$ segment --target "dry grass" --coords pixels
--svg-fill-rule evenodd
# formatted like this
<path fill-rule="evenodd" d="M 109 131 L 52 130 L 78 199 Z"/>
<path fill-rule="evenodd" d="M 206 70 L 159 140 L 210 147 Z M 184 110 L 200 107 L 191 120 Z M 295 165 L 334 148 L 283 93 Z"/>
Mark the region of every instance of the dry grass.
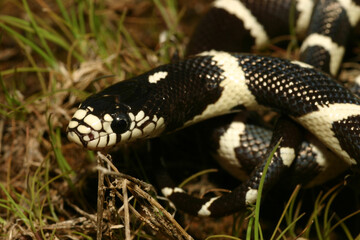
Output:
<path fill-rule="evenodd" d="M 94 155 L 67 141 L 65 131 L 67 124 L 80 101 L 92 92 L 97 91 L 114 82 L 140 73 L 168 60 L 169 53 L 175 50 L 169 39 L 159 44 L 158 37 L 166 25 L 154 4 L 150 0 L 137 3 L 133 1 L 103 1 L 97 5 L 91 1 L 51 1 L 36 0 L 32 1 L 6 1 L 1 3 L 1 48 L 6 50 L 0 52 L 2 93 L 0 94 L 1 108 L 0 128 L 1 178 L 1 189 L 0 216 L 1 226 L 0 237 L 8 239 L 79 239 L 96 238 L 98 226 L 95 209 L 82 194 L 87 182 L 83 182 L 90 174 L 95 172 L 96 159 Z M 104 211 L 103 230 L 104 238 L 111 238 L 123 231 L 124 226 L 120 224 L 124 211 L 120 210 L 114 212 Z M 140 236 L 146 232 L 140 220 L 131 230 Z M 175 25 L 177 19 L 169 19 Z M 168 49 L 160 51 L 164 45 Z"/>
<path fill-rule="evenodd" d="M 169 62 L 175 52 L 181 57 L 195 18 L 203 13 L 209 4 L 182 0 L 178 6 L 171 1 L 126 1 L 106 0 L 101 1 L 83 0 L 49 1 L 43 0 L 5 0 L 0 3 L 0 69 L 1 73 L 0 116 L 0 239 L 191 239 L 187 232 L 154 199 L 156 192 L 151 186 L 130 176 L 119 173 L 106 156 L 87 151 L 68 141 L 65 136 L 66 127 L 79 102 L 89 95 L 117 81 L 129 78 L 163 63 Z M 211 233 L 226 233 L 241 237 L 246 230 L 244 215 L 235 215 L 218 220 L 202 220 L 186 216 L 184 221 L 180 219 L 187 230 L 199 238 L 204 238 Z M 120 170 L 133 169 L 146 179 L 147 175 L 144 171 L 136 151 L 131 147 L 122 148 Z M 296 230 L 292 224 L 299 215 L 296 203 L 291 203 L 286 217 L 288 226 L 293 228 L 288 236 L 294 238 Z M 324 198 L 319 199 L 320 210 L 327 206 Z M 315 215 L 306 226 L 311 226 Z M 185 20 L 180 23 L 181 16 Z"/>

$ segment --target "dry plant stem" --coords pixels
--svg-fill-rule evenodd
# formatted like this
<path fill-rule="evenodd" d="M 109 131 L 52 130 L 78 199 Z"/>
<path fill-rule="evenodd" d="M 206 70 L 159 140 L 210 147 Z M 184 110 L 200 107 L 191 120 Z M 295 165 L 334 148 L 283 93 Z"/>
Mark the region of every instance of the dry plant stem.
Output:
<path fill-rule="evenodd" d="M 2 139 L 4 127 L 4 120 L 0 120 L 0 154 L 2 151 Z"/>
<path fill-rule="evenodd" d="M 95 224 L 97 223 L 97 219 L 94 214 L 90 214 L 81 209 L 76 205 L 67 200 L 66 203 L 70 206 L 76 211 L 87 218 L 88 219 L 95 223 Z"/>
<path fill-rule="evenodd" d="M 125 220 L 124 218 L 125 226 L 125 239 L 127 240 L 131 240 L 130 228 L 130 224 L 129 207 L 127 189 L 127 179 L 125 179 L 122 184 L 122 189 L 124 201 L 123 200 L 124 208 L 124 214 Z"/>
<path fill-rule="evenodd" d="M 132 192 L 136 199 L 141 199 L 139 198 L 145 199 L 148 201 L 152 208 L 153 209 L 143 209 L 147 214 L 151 214 L 150 218 L 156 217 L 160 219 L 153 219 L 153 221 L 155 221 L 162 226 L 163 229 L 167 230 L 167 233 L 171 236 L 172 236 L 176 239 L 180 239 L 193 240 L 193 239 L 175 220 L 171 214 L 167 211 L 156 201 L 147 193 L 141 189 L 138 185 L 129 182 L 128 186 L 130 191 Z M 149 212 L 145 210 L 152 210 L 150 213 Z M 165 217 L 161 217 L 161 214 L 165 215 L 163 216 Z"/>
<path fill-rule="evenodd" d="M 104 193 L 104 174 L 102 171 L 98 171 L 98 188 L 97 207 L 97 240 L 101 240 L 102 238 L 102 229 L 103 213 Z M 100 156 L 99 158 L 98 156 L 97 161 L 98 166 L 103 166 Z"/>
<path fill-rule="evenodd" d="M 149 225 L 153 230 L 158 231 L 159 229 L 148 220 L 141 215 L 132 205 L 128 205 L 128 206 L 130 210 L 135 216 L 137 218 Z M 124 202 L 124 198 L 123 197 L 119 192 L 115 191 L 116 196 L 123 202 Z M 108 178 L 106 178 L 107 182 L 112 189 L 116 189 L 116 186 L 113 185 Z"/>
<path fill-rule="evenodd" d="M 152 191 L 156 192 L 152 185 L 133 177 L 119 172 L 118 170 L 113 164 L 111 160 L 111 156 L 109 155 L 106 156 L 101 153 L 102 152 L 97 152 L 98 157 L 106 163 L 113 171 L 113 172 L 105 168 L 103 168 L 101 169 L 105 175 L 110 175 L 129 180 L 131 182 L 133 182 L 141 186 L 147 191 Z M 103 166 L 98 166 L 96 170 L 100 170 L 98 168 L 100 168 Z"/>
<path fill-rule="evenodd" d="M 43 227 L 43 229 L 50 230 L 58 230 L 56 231 L 63 230 L 73 230 L 74 226 L 78 225 L 79 226 L 89 222 L 89 218 L 85 217 L 79 217 L 71 220 L 64 221 L 57 223 L 49 225 Z"/>
<path fill-rule="evenodd" d="M 147 189 L 149 189 L 153 187 L 151 185 L 139 180 L 125 174 L 120 173 L 118 170 L 107 157 L 100 152 L 97 152 L 98 158 L 107 163 L 114 171 L 111 171 L 99 165 L 96 167 L 97 171 L 101 171 L 105 176 L 107 175 L 114 176 L 131 181 L 135 180 L 136 183 L 141 185 L 141 186 L 145 185 Z M 131 213 L 135 215 L 135 217 L 144 223 L 148 224 L 154 231 L 159 231 L 159 228 L 155 226 L 152 222 L 142 216 L 132 205 L 128 205 L 129 210 L 130 209 Z M 112 183 L 108 177 L 105 178 L 108 184 L 111 189 L 117 189 L 117 186 L 116 186 Z M 117 197 L 123 202 L 125 202 L 123 197 L 118 191 L 114 191 Z"/>
<path fill-rule="evenodd" d="M 141 220 L 157 232 L 161 232 L 171 239 L 184 240 L 191 240 L 193 239 L 174 219 L 172 215 L 168 212 L 150 195 L 147 193 L 153 188 L 151 185 L 139 180 L 125 174 L 120 173 L 107 157 L 102 154 L 98 151 L 98 158 L 108 164 L 113 171 L 99 165 L 97 167 L 98 171 L 101 171 L 105 175 L 111 175 L 119 178 L 117 180 L 123 181 L 122 186 L 123 190 L 123 194 L 125 193 L 124 188 L 125 187 L 129 190 L 138 201 L 139 204 L 142 208 L 144 216 L 140 215 L 132 206 L 128 204 L 128 209 L 133 213 Z M 117 191 L 114 192 L 120 199 L 124 204 L 124 211 L 126 215 L 127 210 L 125 204 L 128 201 Z M 105 179 L 109 184 L 110 188 L 119 189 L 119 187 L 115 186 L 106 176 Z M 124 184 L 124 179 L 128 179 L 127 184 Z M 127 223 L 125 221 L 125 229 Z"/>

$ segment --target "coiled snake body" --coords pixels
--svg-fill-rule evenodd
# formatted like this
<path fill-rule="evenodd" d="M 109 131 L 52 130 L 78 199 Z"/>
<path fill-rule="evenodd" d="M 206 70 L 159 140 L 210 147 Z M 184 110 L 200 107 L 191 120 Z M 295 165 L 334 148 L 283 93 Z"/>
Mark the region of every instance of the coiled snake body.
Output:
<path fill-rule="evenodd" d="M 344 25 L 353 26 L 358 22 L 360 11 L 359 3 L 348 1 L 320 1 L 320 7 L 316 6 L 312 18 L 320 28 L 334 18 L 330 10 L 337 4 L 342 11 L 336 10 L 340 19 L 330 23 L 330 31 L 319 29 L 325 33 L 316 33 L 311 24 L 302 48 L 301 62 L 285 60 L 278 58 L 239 53 L 232 53 L 218 50 L 238 51 L 228 44 L 218 47 L 196 42 L 199 37 L 206 35 L 207 24 L 217 15 L 223 15 L 237 21 L 232 27 L 240 25 L 254 37 L 256 47 L 264 43 L 271 34 L 266 32 L 266 21 L 263 29 L 251 28 L 260 24 L 257 20 L 270 2 L 276 6 L 290 6 L 292 1 L 259 1 L 255 3 L 247 2 L 218 0 L 203 21 L 188 48 L 190 54 L 197 53 L 199 48 L 204 51 L 188 58 L 158 67 L 137 77 L 120 82 L 86 99 L 79 107 L 68 126 L 68 138 L 73 141 L 87 148 L 96 150 L 110 147 L 116 144 L 132 141 L 143 138 L 150 138 L 174 131 L 213 117 L 233 112 L 248 110 L 271 109 L 287 117 L 281 118 L 276 126 L 271 140 L 267 137 L 269 149 L 282 139 L 270 165 L 265 187 L 269 188 L 275 184 L 280 174 L 288 169 L 295 161 L 304 161 L 303 151 L 301 135 L 284 129 L 299 124 L 316 137 L 315 143 L 319 141 L 327 147 L 311 144 L 311 161 L 334 159 L 334 156 L 328 157 L 327 146 L 345 166 L 358 165 L 360 161 L 360 99 L 317 67 L 336 75 L 338 64 L 334 55 L 342 55 L 344 51 L 340 44 L 326 42 L 329 38 L 325 34 L 333 34 L 340 30 L 345 31 Z M 178 188 L 164 188 L 162 193 L 173 201 L 178 208 L 190 213 L 205 216 L 222 216 L 242 209 L 256 200 L 258 183 L 266 158 L 261 156 L 261 160 L 252 171 L 249 178 L 230 193 L 220 197 L 199 199 L 188 195 Z M 239 122 L 233 122 L 229 128 L 230 141 L 234 145 L 234 139 L 241 142 L 241 135 L 246 132 L 246 126 Z M 220 145 L 218 153 L 226 156 L 227 161 L 232 161 L 229 156 L 237 157 L 233 146 L 228 148 L 231 153 L 226 153 Z M 306 16 L 299 10 L 305 3 L 313 1 L 297 1 L 298 17 L 306 22 Z M 224 35 L 212 29 L 208 38 L 215 34 Z M 234 36 L 244 41 L 242 34 Z M 321 8 L 321 15 L 317 15 L 317 8 Z M 347 19 L 347 23 L 337 23 L 343 19 Z M 226 143 L 226 133 L 221 137 Z M 312 52 L 316 57 L 309 57 Z M 326 9 L 322 4 L 328 4 Z"/>

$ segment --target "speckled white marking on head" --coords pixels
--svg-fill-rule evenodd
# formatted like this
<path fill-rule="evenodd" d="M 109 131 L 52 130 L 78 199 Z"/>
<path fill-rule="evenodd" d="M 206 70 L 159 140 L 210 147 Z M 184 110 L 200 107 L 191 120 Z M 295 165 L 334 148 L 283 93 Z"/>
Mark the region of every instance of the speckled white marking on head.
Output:
<path fill-rule="evenodd" d="M 92 114 L 90 114 L 86 116 L 83 121 L 95 130 L 98 131 L 100 131 L 102 128 L 102 123 L 100 119 L 96 116 Z"/>
<path fill-rule="evenodd" d="M 77 118 L 75 119 L 81 120 L 86 116 L 87 112 L 87 111 L 82 109 L 78 109 L 73 116 L 73 118 Z"/>
<path fill-rule="evenodd" d="M 135 117 L 135 121 L 137 121 L 137 122 L 141 120 L 145 117 L 145 112 L 143 111 L 139 111 Z"/>
<path fill-rule="evenodd" d="M 131 123 L 129 129 L 129 130 L 133 130 L 135 128 L 136 124 L 136 122 L 134 121 L 132 122 Z"/>
<path fill-rule="evenodd" d="M 117 138 L 115 133 L 110 134 L 108 136 L 109 140 L 108 141 L 108 145 L 111 146 L 116 144 L 116 140 Z"/>
<path fill-rule="evenodd" d="M 250 31 L 251 36 L 255 38 L 255 43 L 257 48 L 264 46 L 268 41 L 269 38 L 262 24 L 260 24 L 256 18 L 252 15 L 251 11 L 244 6 L 240 1 L 236 0 L 218 0 L 214 2 L 214 7 L 223 9 L 239 18 L 244 24 L 245 28 Z"/>
<path fill-rule="evenodd" d="M 144 134 L 148 134 L 153 132 L 155 128 L 155 123 L 151 123 L 153 122 L 150 123 L 146 126 L 143 128 Z"/>
<path fill-rule="evenodd" d="M 157 118 L 155 115 L 153 119 L 155 119 L 156 117 L 157 121 L 155 123 L 155 128 L 151 133 L 149 132 L 143 132 L 149 137 L 154 137 L 158 136 L 163 132 L 165 128 L 165 124 L 164 119 L 163 117 Z"/>
<path fill-rule="evenodd" d="M 102 147 L 102 148 L 107 146 L 107 136 L 103 136 L 99 138 L 101 139 L 100 140 L 98 144 L 98 147 Z"/>
<path fill-rule="evenodd" d="M 159 136 L 164 129 L 165 129 L 164 118 L 160 117 L 159 119 L 155 114 L 152 119 L 152 122 L 147 125 L 142 129 L 143 135 L 145 137 L 154 137 Z"/>
<path fill-rule="evenodd" d="M 110 134 L 114 132 L 113 131 L 111 127 L 111 122 L 103 122 L 103 129 L 106 133 Z"/>
<path fill-rule="evenodd" d="M 220 197 L 214 197 L 212 198 L 207 202 L 203 205 L 202 206 L 200 210 L 199 210 L 197 214 L 199 215 L 197 216 L 200 216 L 204 217 L 212 215 L 211 214 L 211 213 L 208 209 L 213 202 L 219 198 Z"/>
<path fill-rule="evenodd" d="M 168 72 L 162 71 L 158 72 L 157 72 L 152 75 L 151 74 L 148 78 L 149 83 L 153 83 L 154 84 L 161 80 L 162 79 L 166 78 L 166 77 L 168 74 Z"/>
<path fill-rule="evenodd" d="M 132 135 L 131 136 L 135 141 L 136 138 L 140 138 L 143 134 L 143 133 L 140 129 L 136 128 L 132 130 Z"/>
<path fill-rule="evenodd" d="M 155 115 L 153 119 L 157 119 L 156 122 L 157 127 L 159 127 L 163 125 L 164 125 L 164 118 L 163 117 L 157 118 Z"/>
<path fill-rule="evenodd" d="M 165 124 L 164 119 L 163 117 L 157 118 L 156 116 L 157 120 L 155 123 L 156 126 L 154 131 L 153 132 L 152 136 L 156 136 L 160 134 L 165 128 Z"/>
<path fill-rule="evenodd" d="M 90 141 L 87 143 L 87 148 L 90 149 L 96 149 L 98 145 L 99 139 L 95 139 Z"/>
<path fill-rule="evenodd" d="M 295 64 L 300 66 L 304 68 L 315 68 L 311 65 L 300 61 L 294 60 L 290 62 L 293 64 Z"/>
<path fill-rule="evenodd" d="M 82 134 L 89 134 L 91 132 L 91 128 L 83 125 L 79 125 L 77 128 L 78 132 Z"/>
<path fill-rule="evenodd" d="M 137 127 L 141 127 L 143 123 L 147 121 L 148 119 L 149 121 L 149 116 L 144 117 L 143 119 L 136 123 Z"/>
<path fill-rule="evenodd" d="M 209 104 L 205 110 L 201 114 L 196 116 L 192 119 L 186 122 L 183 126 L 187 126 L 196 122 L 216 116 L 224 114 L 229 112 L 229 111 L 237 106 L 241 105 L 245 106 L 249 110 L 254 110 L 259 109 L 259 105 L 256 101 L 255 96 L 249 90 L 245 80 L 245 74 L 240 66 L 239 67 L 238 59 L 230 54 L 225 52 L 214 51 L 210 51 L 201 53 L 200 56 L 212 56 L 214 61 L 216 61 L 216 65 L 224 71 L 221 76 L 225 79 L 219 85 L 224 88 L 219 99 L 213 104 Z"/>
<path fill-rule="evenodd" d="M 352 27 L 356 26 L 360 18 L 360 6 L 357 5 L 353 2 L 355 1 L 347 0 L 339 0 L 339 2 L 346 11 L 349 21 Z"/>
<path fill-rule="evenodd" d="M 145 115 L 144 111 L 140 111 L 136 116 L 129 114 L 130 118 L 135 119 L 131 123 L 128 130 L 120 135 L 119 140 L 116 133 L 114 133 L 111 127 L 112 120 L 113 118 L 108 114 L 104 115 L 104 119 L 102 125 L 101 132 L 91 131 L 91 128 L 82 125 L 79 132 L 83 134 L 87 134 L 92 133 L 92 138 L 99 139 L 96 148 L 102 148 L 112 146 L 119 142 L 129 142 L 141 138 L 157 136 L 164 130 L 165 126 L 163 118 L 159 118 L 156 116 L 151 117 L 158 122 L 146 122 L 150 121 L 150 117 Z M 87 147 L 93 149 L 95 145 L 94 140 L 90 141 L 91 139 L 89 135 L 85 135 L 82 139 L 86 142 L 90 142 Z M 87 124 L 92 123 L 92 116 L 91 114 L 85 117 L 85 121 Z M 86 118 L 90 116 L 90 120 Z M 136 120 L 140 120 L 137 123 Z"/>
<path fill-rule="evenodd" d="M 311 18 L 314 6 L 314 2 L 311 0 L 297 0 L 296 3 L 296 7 L 299 12 L 299 15 L 296 22 L 296 31 L 298 35 L 304 36 L 305 35 L 307 30 L 310 23 Z"/>
<path fill-rule="evenodd" d="M 134 121 L 135 119 L 135 118 L 134 114 L 130 112 L 128 115 L 129 116 L 131 121 Z"/>
<path fill-rule="evenodd" d="M 285 147 L 280 147 L 280 156 L 284 165 L 289 167 L 292 163 L 296 156 L 295 154 L 295 150 L 293 148 Z"/>
<path fill-rule="evenodd" d="M 99 132 L 97 131 L 91 131 L 91 135 L 92 134 L 94 138 L 99 138 Z"/>
<path fill-rule="evenodd" d="M 125 133 L 121 134 L 121 140 L 124 141 L 128 141 L 130 139 L 131 135 L 131 131 L 126 131 Z"/>
<path fill-rule="evenodd" d="M 337 43 L 333 42 L 331 38 L 327 36 L 321 35 L 317 33 L 313 33 L 308 36 L 304 41 L 300 49 L 302 52 L 309 47 L 315 46 L 319 46 L 325 48 L 330 54 L 330 73 L 335 76 L 339 68 L 339 65 L 346 49 L 342 46 L 339 46 Z"/>
<path fill-rule="evenodd" d="M 82 146 L 83 145 L 78 135 L 73 132 L 68 132 L 67 136 L 70 141 L 77 143 L 77 144 Z"/>
<path fill-rule="evenodd" d="M 71 128 L 76 128 L 79 124 L 79 122 L 77 121 L 70 121 L 68 127 Z"/>
<path fill-rule="evenodd" d="M 110 114 L 105 114 L 104 116 L 104 120 L 109 122 L 113 121 L 113 119 Z"/>
<path fill-rule="evenodd" d="M 302 125 L 308 129 L 322 141 L 326 145 L 331 149 L 339 156 L 349 164 L 356 164 L 356 161 L 353 159 L 342 149 L 338 140 L 334 135 L 334 132 L 331 130 L 333 122 L 348 118 L 349 116 L 360 115 L 360 105 L 348 104 L 337 103 L 326 106 L 318 106 L 319 110 L 314 112 L 309 113 L 296 119 L 294 119 L 302 123 Z"/>
<path fill-rule="evenodd" d="M 258 193 L 258 190 L 256 189 L 250 189 L 246 192 L 245 201 L 245 202 L 247 205 L 254 204 L 256 201 Z"/>
<path fill-rule="evenodd" d="M 222 168 L 224 169 L 235 177 L 241 180 L 245 180 L 248 176 L 241 168 L 241 165 L 235 154 L 235 149 L 241 145 L 241 140 L 240 135 L 244 134 L 245 130 L 245 123 L 237 121 L 233 121 L 230 125 L 226 131 L 219 139 L 219 147 L 217 150 L 217 155 L 215 156 Z"/>

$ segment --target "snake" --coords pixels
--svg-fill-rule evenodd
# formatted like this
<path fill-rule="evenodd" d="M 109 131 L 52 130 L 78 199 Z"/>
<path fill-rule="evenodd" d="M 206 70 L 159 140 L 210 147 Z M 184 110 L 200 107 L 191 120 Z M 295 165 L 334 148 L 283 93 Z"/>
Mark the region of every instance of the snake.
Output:
<path fill-rule="evenodd" d="M 178 187 L 164 187 L 161 192 L 172 201 L 177 208 L 193 215 L 219 217 L 243 210 L 256 201 L 260 179 L 268 154 L 276 144 L 280 142 L 270 163 L 264 186 L 267 192 L 293 166 L 328 165 L 327 170 L 337 173 L 349 167 L 357 167 L 360 162 L 360 98 L 335 79 L 352 29 L 358 24 L 360 16 L 360 1 L 332 0 L 319 1 L 303 0 L 262 1 L 238 0 L 217 0 L 199 24 L 187 48 L 187 57 L 159 66 L 133 78 L 118 82 L 84 100 L 79 106 L 70 121 L 66 132 L 69 140 L 90 150 L 105 150 L 117 145 L 161 136 L 216 117 L 234 113 L 274 111 L 281 116 L 273 130 L 239 121 L 231 121 L 215 134 L 221 143 L 217 143 L 217 152 L 222 166 L 244 181 L 229 193 L 220 196 L 199 198 L 189 195 Z M 288 32 L 291 16 L 296 24 L 296 34 L 305 36 L 300 52 L 300 60 L 291 60 L 246 52 L 251 48 L 260 49 L 272 38 Z M 245 175 L 239 164 L 241 156 L 250 155 L 244 166 L 251 166 Z M 313 167 L 294 167 L 300 171 L 312 171 Z"/>

